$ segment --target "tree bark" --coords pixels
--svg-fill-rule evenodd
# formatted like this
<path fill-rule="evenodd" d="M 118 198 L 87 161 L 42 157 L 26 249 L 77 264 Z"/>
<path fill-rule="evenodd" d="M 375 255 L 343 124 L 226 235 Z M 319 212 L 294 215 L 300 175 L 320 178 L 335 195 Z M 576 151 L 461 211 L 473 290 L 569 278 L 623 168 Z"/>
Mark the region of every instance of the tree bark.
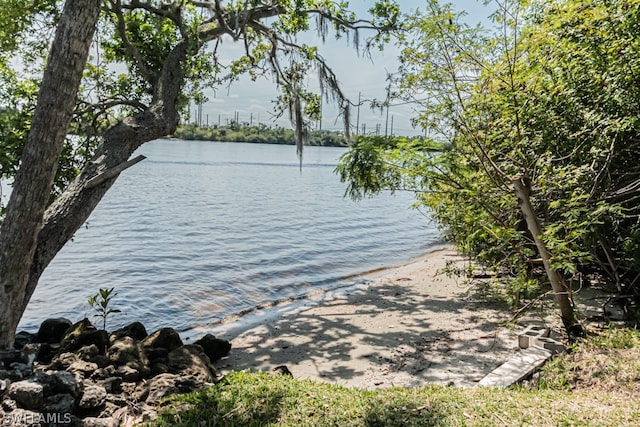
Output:
<path fill-rule="evenodd" d="M 28 137 L 23 150 L 20 168 L 16 177 L 4 220 L 0 229 L 0 349 L 12 347 L 14 339 L 15 330 L 24 310 L 23 304 L 33 258 L 56 171 L 58 162 L 74 107 L 77 93 L 100 11 L 101 0 L 68 0 L 65 4 L 50 51 Z"/>
<path fill-rule="evenodd" d="M 569 289 L 559 272 L 551 267 L 550 260 L 551 256 L 545 244 L 541 239 L 542 231 L 539 220 L 535 214 L 530 198 L 531 190 L 530 185 L 522 178 L 517 178 L 512 181 L 518 198 L 518 202 L 526 222 L 529 230 L 533 237 L 543 263 L 548 278 L 551 284 L 553 292 L 560 309 L 562 320 L 566 330 L 571 334 L 577 322 Z"/>

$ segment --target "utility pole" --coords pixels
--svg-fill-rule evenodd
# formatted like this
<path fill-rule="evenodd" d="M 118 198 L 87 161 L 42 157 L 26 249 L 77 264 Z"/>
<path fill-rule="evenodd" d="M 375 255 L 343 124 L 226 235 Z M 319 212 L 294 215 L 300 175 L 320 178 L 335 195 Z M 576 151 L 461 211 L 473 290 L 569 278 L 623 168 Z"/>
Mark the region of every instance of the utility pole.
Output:
<path fill-rule="evenodd" d="M 358 103 L 357 113 L 356 128 L 356 135 L 358 134 L 359 126 L 360 113 L 361 99 L 361 92 L 359 92 Z"/>
<path fill-rule="evenodd" d="M 320 111 L 319 128 L 319 132 L 322 132 L 322 124 L 323 106 L 323 98 L 321 94 L 320 99 Z"/>
<path fill-rule="evenodd" d="M 390 95 L 390 86 L 391 82 L 387 87 L 386 107 L 386 111 L 385 130 L 385 138 L 389 137 L 388 136 L 389 113 Z"/>

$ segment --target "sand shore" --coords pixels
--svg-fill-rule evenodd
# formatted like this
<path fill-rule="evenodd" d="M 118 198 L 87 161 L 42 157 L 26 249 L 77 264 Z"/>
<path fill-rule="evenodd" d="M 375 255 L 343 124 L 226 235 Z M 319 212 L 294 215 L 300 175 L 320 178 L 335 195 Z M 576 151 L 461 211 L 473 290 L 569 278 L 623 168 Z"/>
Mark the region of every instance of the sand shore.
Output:
<path fill-rule="evenodd" d="M 219 325 L 213 333 L 233 342 L 231 354 L 216 365 L 220 373 L 245 369 L 269 371 L 280 365 L 286 365 L 296 378 L 310 378 L 344 385 L 371 389 L 395 386 L 419 386 L 431 383 L 470 387 L 517 351 L 517 334 L 501 325 L 511 316 L 504 308 L 475 300 L 461 280 L 438 273 L 451 261 L 463 265 L 464 261 L 452 248 L 446 248 L 422 256 L 404 265 L 383 270 L 363 276 L 364 284 L 319 296 L 297 304 L 283 304 L 268 310 L 254 313 L 252 322 L 244 322 L 244 327 L 232 321 Z"/>

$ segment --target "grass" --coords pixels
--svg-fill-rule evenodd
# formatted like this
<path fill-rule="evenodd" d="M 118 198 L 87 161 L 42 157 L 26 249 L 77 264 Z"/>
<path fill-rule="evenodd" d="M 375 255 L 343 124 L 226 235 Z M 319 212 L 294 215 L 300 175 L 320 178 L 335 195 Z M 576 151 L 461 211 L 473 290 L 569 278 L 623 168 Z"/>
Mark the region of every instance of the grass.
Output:
<path fill-rule="evenodd" d="M 175 397 L 166 403 L 154 426 L 450 426 L 636 426 L 640 417 L 640 402 L 637 397 L 640 390 L 640 334 L 635 331 L 611 329 L 595 335 L 583 342 L 569 354 L 556 359 L 543 370 L 535 386 L 529 388 L 519 387 L 506 390 L 481 388 L 467 389 L 433 386 L 416 389 L 396 388 L 370 391 L 261 373 L 237 372 L 230 374 L 214 387 L 195 393 Z"/>

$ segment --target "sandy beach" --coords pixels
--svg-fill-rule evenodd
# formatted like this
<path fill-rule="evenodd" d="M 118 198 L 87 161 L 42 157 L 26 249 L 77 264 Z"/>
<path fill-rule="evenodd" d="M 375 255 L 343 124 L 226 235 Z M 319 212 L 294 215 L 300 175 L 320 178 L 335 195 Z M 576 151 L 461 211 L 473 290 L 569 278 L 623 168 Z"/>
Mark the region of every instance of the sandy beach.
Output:
<path fill-rule="evenodd" d="M 363 284 L 324 294 L 296 303 L 281 304 L 265 310 L 259 310 L 237 321 L 220 324 L 213 333 L 222 338 L 231 340 L 233 345 L 230 355 L 216 364 L 221 375 L 231 370 L 254 370 L 271 371 L 275 366 L 286 365 L 295 378 L 309 378 L 343 385 L 371 389 L 395 386 L 419 386 L 431 383 L 471 387 L 518 350 L 516 332 L 502 325 L 511 315 L 505 308 L 477 300 L 462 279 L 439 274 L 449 261 L 462 267 L 466 261 L 449 247 L 422 256 L 404 265 L 385 269 L 362 276 Z"/>

